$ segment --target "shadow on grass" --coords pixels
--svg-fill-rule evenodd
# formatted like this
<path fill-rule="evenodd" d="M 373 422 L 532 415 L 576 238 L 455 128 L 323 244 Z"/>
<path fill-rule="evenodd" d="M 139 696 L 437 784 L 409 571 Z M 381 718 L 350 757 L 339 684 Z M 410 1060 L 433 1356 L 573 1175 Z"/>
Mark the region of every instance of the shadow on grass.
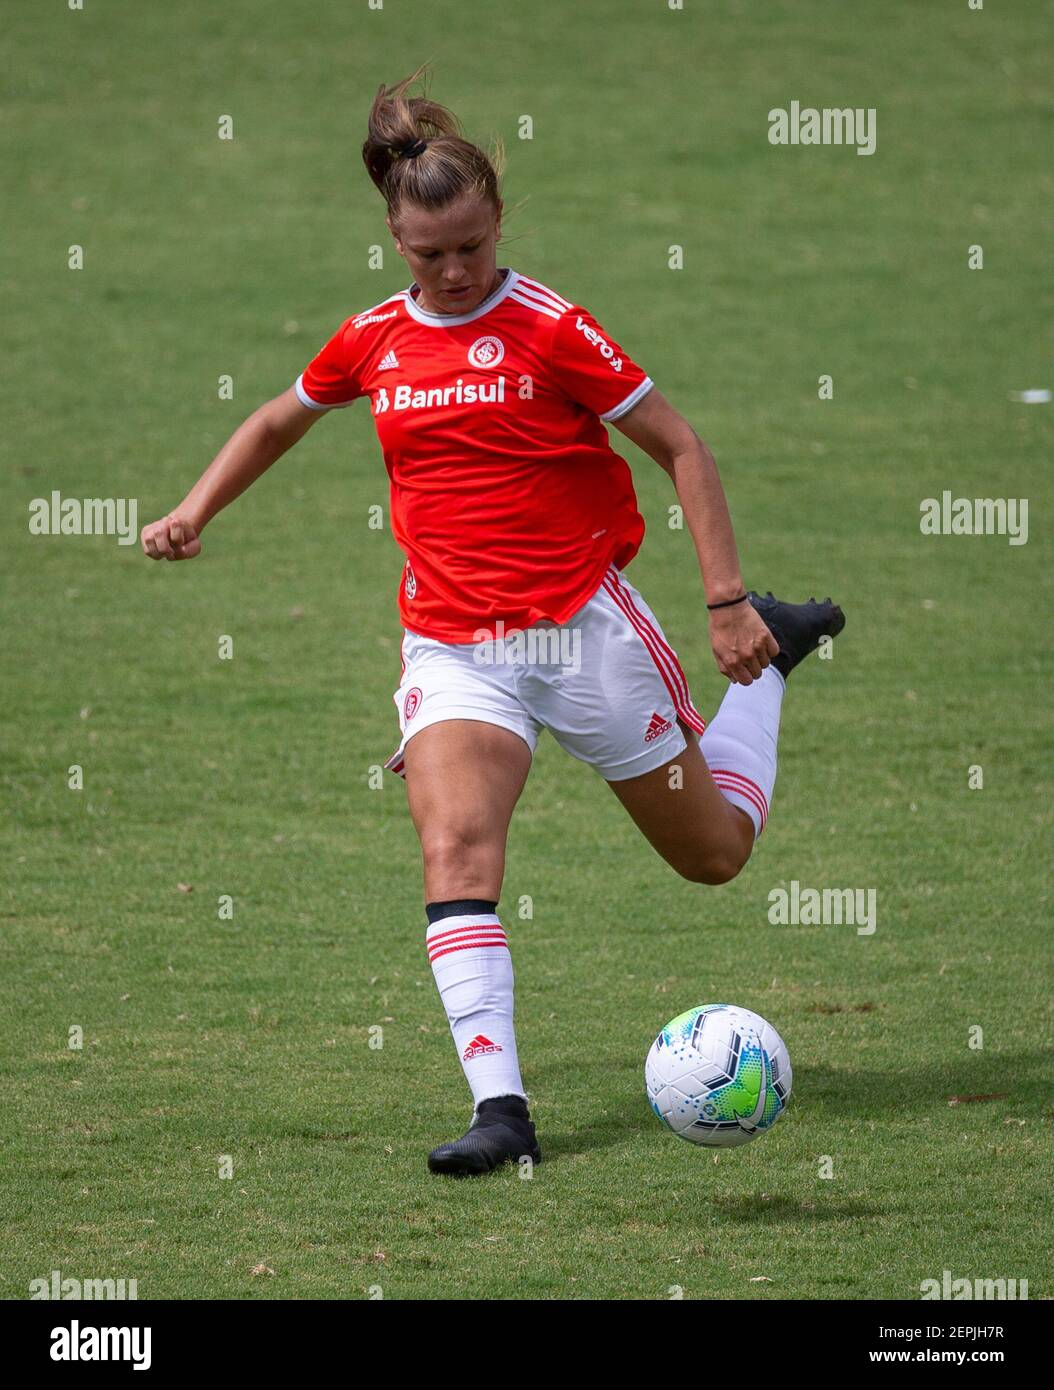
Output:
<path fill-rule="evenodd" d="M 1007 1117 L 1025 1118 L 1047 1125 L 1054 1123 L 1054 1108 L 1049 1085 L 1054 1049 L 984 1054 L 964 1050 L 962 1058 L 954 1062 L 919 1059 L 916 1065 L 885 1071 L 852 1067 L 811 1066 L 795 1070 L 791 1112 L 809 1120 L 821 1115 L 838 1117 L 839 1123 L 929 1118 L 939 1119 L 954 1111 L 961 1117 L 974 1110 L 985 1111 L 986 1122 L 1001 1125 Z M 546 1119 L 544 1106 L 538 1115 L 543 1151 L 554 1159 L 619 1145 L 654 1121 L 642 1092 L 607 1107 L 603 1113 L 581 1118 L 562 1133 Z M 535 1087 L 538 1097 L 561 1091 L 545 1073 Z M 951 1106 L 951 1097 L 967 1098 Z M 974 1101 L 969 1097 L 996 1097 Z"/>
<path fill-rule="evenodd" d="M 953 1061 L 946 1056 L 912 1058 L 906 1054 L 902 1069 L 877 1071 L 847 1065 L 843 1067 L 821 1066 L 804 1067 L 794 1072 L 794 1100 L 803 1107 L 819 1107 L 838 1116 L 865 1121 L 893 1116 L 938 1116 L 957 1108 L 961 1113 L 982 1108 L 1001 1120 L 1009 1114 L 1037 1119 L 1049 1118 L 1052 1108 L 1050 1086 L 1054 1049 L 1046 1048 L 1012 1052 L 973 1052 L 963 1046 L 962 1055 Z M 964 1098 L 959 1106 L 950 1105 L 952 1097 Z M 970 1100 L 969 1097 L 994 1097 L 987 1100 Z"/>
<path fill-rule="evenodd" d="M 753 1225 L 803 1225 L 888 1216 L 890 1208 L 853 1200 L 815 1203 L 770 1194 L 746 1193 L 737 1195 L 718 1195 L 709 1197 L 709 1205 L 719 1211 L 723 1219 Z"/>

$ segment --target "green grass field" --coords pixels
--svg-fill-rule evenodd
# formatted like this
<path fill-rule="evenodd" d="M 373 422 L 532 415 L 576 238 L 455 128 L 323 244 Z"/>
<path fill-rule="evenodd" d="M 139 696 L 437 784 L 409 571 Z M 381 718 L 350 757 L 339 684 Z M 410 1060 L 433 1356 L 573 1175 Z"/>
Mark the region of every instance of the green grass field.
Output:
<path fill-rule="evenodd" d="M 1050 1187 L 1053 1105 L 1050 925 L 1051 411 L 1010 394 L 1050 385 L 1051 0 L 927 0 L 689 0 L 679 14 L 659 0 L 359 4 L 89 0 L 83 13 L 19 0 L 5 12 L 8 114 L 0 138 L 16 213 L 5 235 L 4 638 L 0 1294 L 24 1300 L 34 1277 L 137 1278 L 140 1298 L 499 1298 L 917 1298 L 924 1278 L 1028 1278 L 1030 1298 L 1052 1297 Z M 508 147 L 506 264 L 588 306 L 712 445 L 729 493 L 747 582 L 795 597 L 833 592 L 850 620 L 830 662 L 811 661 L 789 687 L 772 821 L 748 868 L 722 890 L 683 883 L 648 849 L 597 776 L 544 739 L 513 828 L 502 910 L 512 938 L 521 1058 L 546 1159 L 528 1182 L 511 1170 L 472 1185 L 429 1177 L 424 1153 L 465 1126 L 470 1103 L 425 955 L 419 856 L 399 779 L 371 791 L 367 773 L 395 748 L 400 553 L 366 518 L 388 491 L 367 408 L 335 413 L 209 528 L 199 561 L 158 566 L 110 537 L 31 537 L 27 509 L 36 496 L 136 497 L 140 525 L 168 511 L 250 410 L 286 388 L 343 318 L 409 283 L 357 154 L 372 93 L 430 59 L 435 92 L 482 142 L 499 133 Z M 693 1003 L 727 998 L 761 1012 L 782 1031 L 795 1065 L 795 1099 L 772 1134 L 719 1160 L 664 1133 L 644 1101 L 642 1060 L 658 1028 Z M 689 538 L 666 527 L 669 480 L 619 434 L 650 530 L 630 575 L 663 620 L 708 718 L 721 697 Z M 920 535 L 919 503 L 943 492 L 1030 499 L 1030 541 Z M 769 145 L 767 112 L 790 103 L 877 108 L 878 151 Z M 768 893 L 791 882 L 878 890 L 878 931 L 769 925 Z M 386 244 L 384 269 L 367 269 L 372 244 Z"/>

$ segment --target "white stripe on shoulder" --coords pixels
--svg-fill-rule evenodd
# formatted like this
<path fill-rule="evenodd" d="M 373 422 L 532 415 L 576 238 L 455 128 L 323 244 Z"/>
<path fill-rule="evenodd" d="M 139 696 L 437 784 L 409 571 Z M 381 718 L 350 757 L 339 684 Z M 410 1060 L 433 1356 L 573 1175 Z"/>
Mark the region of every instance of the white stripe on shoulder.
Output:
<path fill-rule="evenodd" d="M 561 312 L 543 303 L 532 299 L 514 289 L 509 294 L 508 298 L 514 300 L 535 311 L 556 319 L 561 318 Z"/>
<path fill-rule="evenodd" d="M 633 391 L 614 407 L 598 417 L 603 421 L 608 422 L 617 421 L 637 404 L 653 387 L 654 383 L 650 377 L 646 377 Z"/>
<path fill-rule="evenodd" d="M 540 308 L 544 308 L 555 313 L 559 316 L 566 312 L 561 302 L 553 297 L 532 289 L 523 287 L 519 283 L 516 288 L 518 292 Z"/>
<path fill-rule="evenodd" d="M 532 279 L 521 275 L 519 279 L 519 286 L 532 290 L 540 296 L 545 296 L 554 301 L 554 306 L 565 310 L 574 307 L 571 303 L 550 288 Z"/>

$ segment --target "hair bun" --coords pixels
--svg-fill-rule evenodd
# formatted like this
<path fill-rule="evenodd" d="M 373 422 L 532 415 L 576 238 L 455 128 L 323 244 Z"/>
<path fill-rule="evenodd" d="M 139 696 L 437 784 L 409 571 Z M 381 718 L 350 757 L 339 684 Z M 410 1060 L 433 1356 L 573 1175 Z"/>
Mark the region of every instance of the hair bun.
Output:
<path fill-rule="evenodd" d="M 408 96 L 408 89 L 428 72 L 425 64 L 414 73 L 391 86 L 380 85 L 370 110 L 361 157 L 372 181 L 385 199 L 390 220 L 396 220 L 404 202 L 432 209 L 443 208 L 466 193 L 483 199 L 500 212 L 499 171 L 490 157 L 463 137 L 460 123 L 453 112 L 424 95 Z M 417 163 L 424 151 L 430 152 L 427 166 Z M 500 143 L 497 158 L 501 162 Z"/>

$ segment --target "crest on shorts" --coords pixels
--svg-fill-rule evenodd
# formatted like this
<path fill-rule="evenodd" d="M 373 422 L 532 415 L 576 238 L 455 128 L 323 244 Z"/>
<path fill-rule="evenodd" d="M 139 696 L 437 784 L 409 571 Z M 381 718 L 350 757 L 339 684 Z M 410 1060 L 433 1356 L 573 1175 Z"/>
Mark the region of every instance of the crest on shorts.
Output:
<path fill-rule="evenodd" d="M 407 724 L 412 720 L 420 705 L 423 697 L 420 688 L 414 687 L 407 692 L 404 703 L 404 720 Z"/>
<path fill-rule="evenodd" d="M 504 344 L 498 337 L 488 335 L 477 339 L 468 350 L 468 363 L 474 367 L 483 369 L 496 367 L 503 359 L 505 352 Z"/>

